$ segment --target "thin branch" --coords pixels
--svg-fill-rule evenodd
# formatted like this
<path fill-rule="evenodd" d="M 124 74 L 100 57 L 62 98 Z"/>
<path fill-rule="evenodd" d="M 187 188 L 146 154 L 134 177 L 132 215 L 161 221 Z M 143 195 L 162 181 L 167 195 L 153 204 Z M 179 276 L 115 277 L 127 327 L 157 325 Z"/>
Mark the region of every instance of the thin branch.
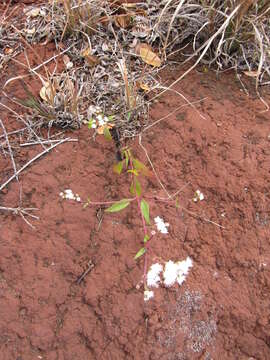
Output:
<path fill-rule="evenodd" d="M 4 125 L 1 119 L 0 120 L 0 124 L 3 130 L 6 141 L 8 148 L 12 164 L 14 171 L 14 172 L 16 175 L 16 180 L 19 181 L 17 174 L 17 169 L 13 154 L 13 152 L 10 145 L 7 133 Z"/>
<path fill-rule="evenodd" d="M 0 186 L 0 191 L 1 191 L 18 175 L 30 165 L 35 161 L 41 157 L 45 154 L 49 152 L 54 148 L 57 146 L 66 142 L 70 139 L 68 138 L 61 140 L 57 143 L 46 149 L 42 152 L 37 155 L 29 161 L 23 166 L 12 176 L 4 183 Z"/>

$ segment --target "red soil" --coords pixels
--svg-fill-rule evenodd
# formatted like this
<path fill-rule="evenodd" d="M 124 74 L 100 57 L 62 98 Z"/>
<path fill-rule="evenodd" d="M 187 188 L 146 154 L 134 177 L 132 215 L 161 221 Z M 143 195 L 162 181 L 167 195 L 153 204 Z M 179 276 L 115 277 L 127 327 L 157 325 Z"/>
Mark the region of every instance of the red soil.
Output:
<path fill-rule="evenodd" d="M 20 184 L 13 181 L 0 195 L 1 206 L 17 207 L 20 199 L 20 186 L 23 207 L 37 207 L 40 220 L 32 220 L 34 231 L 21 217 L 5 212 L 0 212 L 0 359 L 7 360 L 45 359 L 49 360 L 130 359 L 205 359 L 249 359 L 266 360 L 270 358 L 270 313 L 269 302 L 270 280 L 270 188 L 269 111 L 263 113 L 264 104 L 254 96 L 246 96 L 233 73 L 224 73 L 218 77 L 212 72 L 200 72 L 198 68 L 174 88 L 192 101 L 204 100 L 195 104 L 197 111 L 188 105 L 176 110 L 184 102 L 177 93 L 169 92 L 151 106 L 150 124 L 173 111 L 170 116 L 144 132 L 142 140 L 160 179 L 171 194 L 183 187 L 179 199 L 180 208 L 176 210 L 174 204 L 149 199 L 151 218 L 158 215 L 170 223 L 168 235 L 157 234 L 151 241 L 150 264 L 157 261 L 182 260 L 190 256 L 195 264 L 182 287 L 162 288 L 155 291 L 155 298 L 145 303 L 141 283 L 143 271 L 143 259 L 136 262 L 133 257 L 141 246 L 142 230 L 135 203 L 122 212 L 112 215 L 104 214 L 103 209 L 90 206 L 85 209 L 75 201 L 61 200 L 59 193 L 69 187 L 85 201 L 90 197 L 92 201 L 109 201 L 129 196 L 126 176 L 116 177 L 111 170 L 115 160 L 115 147 L 101 138 L 93 142 L 90 131 L 86 127 L 66 135 L 78 138 L 78 142 L 61 145 L 27 169 L 20 177 Z M 33 147 L 26 149 L 17 147 L 14 151 L 19 167 L 41 150 Z M 145 196 L 166 197 L 156 178 L 145 181 Z M 8 157 L 0 156 L 1 184 L 14 172 Z M 18 126 L 7 112 L 0 108 L 0 115 L 8 131 Z M 162 76 L 170 83 L 182 73 L 182 69 L 170 68 Z M 137 157 L 146 163 L 145 153 L 136 141 L 129 143 Z M 194 204 L 192 198 L 197 188 L 204 194 L 205 200 Z M 54 50 L 52 45 L 38 52 L 43 59 L 49 58 Z M 11 62 L 8 69 L 8 78 L 21 71 L 18 65 Z M 90 260 L 95 266 L 78 285 L 77 280 L 87 268 Z M 12 95 L 23 96 L 16 83 L 8 88 Z M 270 101 L 269 90 L 264 89 L 264 99 Z M 41 84 L 31 84 L 37 90 Z M 30 60 L 34 63 L 34 57 L 29 53 Z M 12 144 L 17 146 L 14 138 Z"/>

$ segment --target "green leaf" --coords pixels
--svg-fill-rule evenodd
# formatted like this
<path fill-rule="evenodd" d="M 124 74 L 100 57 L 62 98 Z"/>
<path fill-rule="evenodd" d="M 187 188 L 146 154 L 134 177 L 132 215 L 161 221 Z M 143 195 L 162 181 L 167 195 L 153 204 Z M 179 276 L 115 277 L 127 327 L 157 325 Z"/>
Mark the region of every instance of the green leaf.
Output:
<path fill-rule="evenodd" d="M 92 129 L 92 126 L 94 122 L 94 120 L 95 119 L 91 118 L 88 123 L 88 128 L 91 129 Z"/>
<path fill-rule="evenodd" d="M 122 199 L 122 200 L 114 204 L 110 207 L 105 210 L 105 212 L 117 212 L 122 210 L 127 207 L 130 203 L 130 201 L 126 199 Z"/>
<path fill-rule="evenodd" d="M 133 179 L 135 180 L 135 187 L 137 196 L 139 197 L 141 196 L 142 188 L 141 190 L 141 185 L 137 178 Z"/>
<path fill-rule="evenodd" d="M 130 188 L 130 192 L 134 197 L 135 193 L 139 198 L 141 195 L 141 186 L 138 180 L 137 179 L 136 177 L 133 182 L 131 184 Z M 135 184 L 135 190 L 134 187 L 134 182 Z"/>
<path fill-rule="evenodd" d="M 137 253 L 134 258 L 135 260 L 142 256 L 146 251 L 144 247 L 140 249 Z"/>
<path fill-rule="evenodd" d="M 177 197 L 175 205 L 176 209 L 180 208 L 179 207 L 179 198 Z"/>
<path fill-rule="evenodd" d="M 108 127 L 106 125 L 103 130 L 103 133 L 106 140 L 110 141 L 112 140 L 112 136 Z"/>
<path fill-rule="evenodd" d="M 146 243 L 149 239 L 150 238 L 149 235 L 145 235 L 144 238 L 144 243 Z"/>
<path fill-rule="evenodd" d="M 109 117 L 108 115 L 108 119 L 110 122 L 114 120 L 113 119 L 116 117 L 114 115 L 110 115 Z"/>
<path fill-rule="evenodd" d="M 121 161 L 116 164 L 114 164 L 113 169 L 113 171 L 119 175 L 121 174 L 123 167 L 124 163 L 125 162 Z"/>
<path fill-rule="evenodd" d="M 147 224 L 150 224 L 149 208 L 149 205 L 143 198 L 141 201 L 140 208 L 141 206 L 141 211 L 145 219 Z"/>
<path fill-rule="evenodd" d="M 125 149 L 124 153 L 125 161 L 125 165 L 127 169 L 129 162 L 129 155 L 127 151 Z"/>
<path fill-rule="evenodd" d="M 143 163 L 138 160 L 139 159 L 134 158 L 133 161 L 133 165 L 136 170 L 146 176 L 150 176 L 151 172 Z"/>

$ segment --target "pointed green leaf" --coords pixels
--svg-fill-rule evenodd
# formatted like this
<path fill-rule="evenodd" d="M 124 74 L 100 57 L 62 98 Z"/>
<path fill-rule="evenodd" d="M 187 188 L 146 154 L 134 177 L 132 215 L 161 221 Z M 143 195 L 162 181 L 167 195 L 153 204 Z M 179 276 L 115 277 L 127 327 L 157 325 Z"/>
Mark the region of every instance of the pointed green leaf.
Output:
<path fill-rule="evenodd" d="M 127 151 L 125 149 L 124 153 L 125 161 L 125 165 L 127 169 L 129 162 L 129 155 Z"/>
<path fill-rule="evenodd" d="M 135 182 L 132 182 L 130 188 L 130 192 L 132 196 L 135 196 L 134 183 Z"/>
<path fill-rule="evenodd" d="M 106 125 L 103 130 L 103 133 L 106 140 L 110 141 L 112 140 L 112 136 L 108 127 Z"/>
<path fill-rule="evenodd" d="M 149 239 L 150 238 L 149 235 L 145 235 L 144 238 L 144 243 L 146 243 Z"/>
<path fill-rule="evenodd" d="M 137 253 L 134 258 L 135 260 L 142 256 L 145 252 L 146 251 L 144 247 L 140 249 Z"/>
<path fill-rule="evenodd" d="M 121 161 L 116 164 L 114 164 L 113 169 L 114 172 L 120 175 L 122 171 L 124 162 L 122 161 Z"/>
<path fill-rule="evenodd" d="M 141 189 L 141 185 L 137 178 L 133 179 L 135 180 L 135 187 L 137 196 L 140 197 L 141 195 L 142 190 Z"/>
<path fill-rule="evenodd" d="M 142 199 L 140 204 L 142 213 L 145 219 L 147 224 L 150 224 L 149 208 L 149 204 L 143 199 Z"/>
<path fill-rule="evenodd" d="M 114 204 L 110 207 L 105 210 L 105 212 L 117 212 L 122 210 L 128 206 L 130 202 L 130 201 L 126 199 L 122 199 L 122 200 Z"/>
<path fill-rule="evenodd" d="M 133 163 L 134 169 L 135 169 L 139 172 L 146 176 L 150 176 L 151 175 L 151 171 L 141 162 L 137 159 L 135 158 L 133 159 Z"/>
<path fill-rule="evenodd" d="M 136 195 L 139 197 L 141 196 L 141 186 L 137 178 L 135 177 L 133 182 L 131 184 L 130 188 L 130 192 L 133 196 Z M 134 183 L 135 185 L 135 190 L 134 187 Z"/>
<path fill-rule="evenodd" d="M 179 199 L 178 197 L 177 197 L 175 205 L 177 210 L 179 207 Z"/>

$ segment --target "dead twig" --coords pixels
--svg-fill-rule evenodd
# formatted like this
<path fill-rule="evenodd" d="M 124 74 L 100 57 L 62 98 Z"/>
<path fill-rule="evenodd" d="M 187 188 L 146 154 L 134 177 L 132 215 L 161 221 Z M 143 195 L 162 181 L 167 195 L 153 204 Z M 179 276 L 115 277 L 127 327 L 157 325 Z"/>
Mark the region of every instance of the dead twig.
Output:
<path fill-rule="evenodd" d="M 30 211 L 36 211 L 39 209 L 35 208 L 25 208 L 19 207 L 15 208 L 9 207 L 4 207 L 0 206 L 0 211 L 9 211 L 16 215 L 20 215 L 25 222 L 32 228 L 36 228 L 26 219 L 26 216 L 39 220 L 39 217 L 30 213 Z"/>
<path fill-rule="evenodd" d="M 93 269 L 95 265 L 90 259 L 88 263 L 88 268 L 80 275 L 76 281 L 77 284 L 79 285 L 83 280 L 90 272 Z"/>
<path fill-rule="evenodd" d="M 42 152 L 37 155 L 29 161 L 23 166 L 12 176 L 4 183 L 0 186 L 0 191 L 1 191 L 17 176 L 24 170 L 34 162 L 41 157 L 52 150 L 54 148 L 70 140 L 70 138 L 66 138 L 66 139 L 61 140 L 55 144 L 51 145 L 50 147 L 46 149 Z"/>
<path fill-rule="evenodd" d="M 16 176 L 15 176 L 17 181 L 19 180 L 17 174 L 17 169 L 13 154 L 13 152 L 10 145 L 9 140 L 7 133 L 7 132 L 3 123 L 1 119 L 0 120 L 0 124 L 3 130 L 4 135 L 5 137 L 9 152 L 12 164 L 14 170 L 14 174 L 16 174 Z"/>

